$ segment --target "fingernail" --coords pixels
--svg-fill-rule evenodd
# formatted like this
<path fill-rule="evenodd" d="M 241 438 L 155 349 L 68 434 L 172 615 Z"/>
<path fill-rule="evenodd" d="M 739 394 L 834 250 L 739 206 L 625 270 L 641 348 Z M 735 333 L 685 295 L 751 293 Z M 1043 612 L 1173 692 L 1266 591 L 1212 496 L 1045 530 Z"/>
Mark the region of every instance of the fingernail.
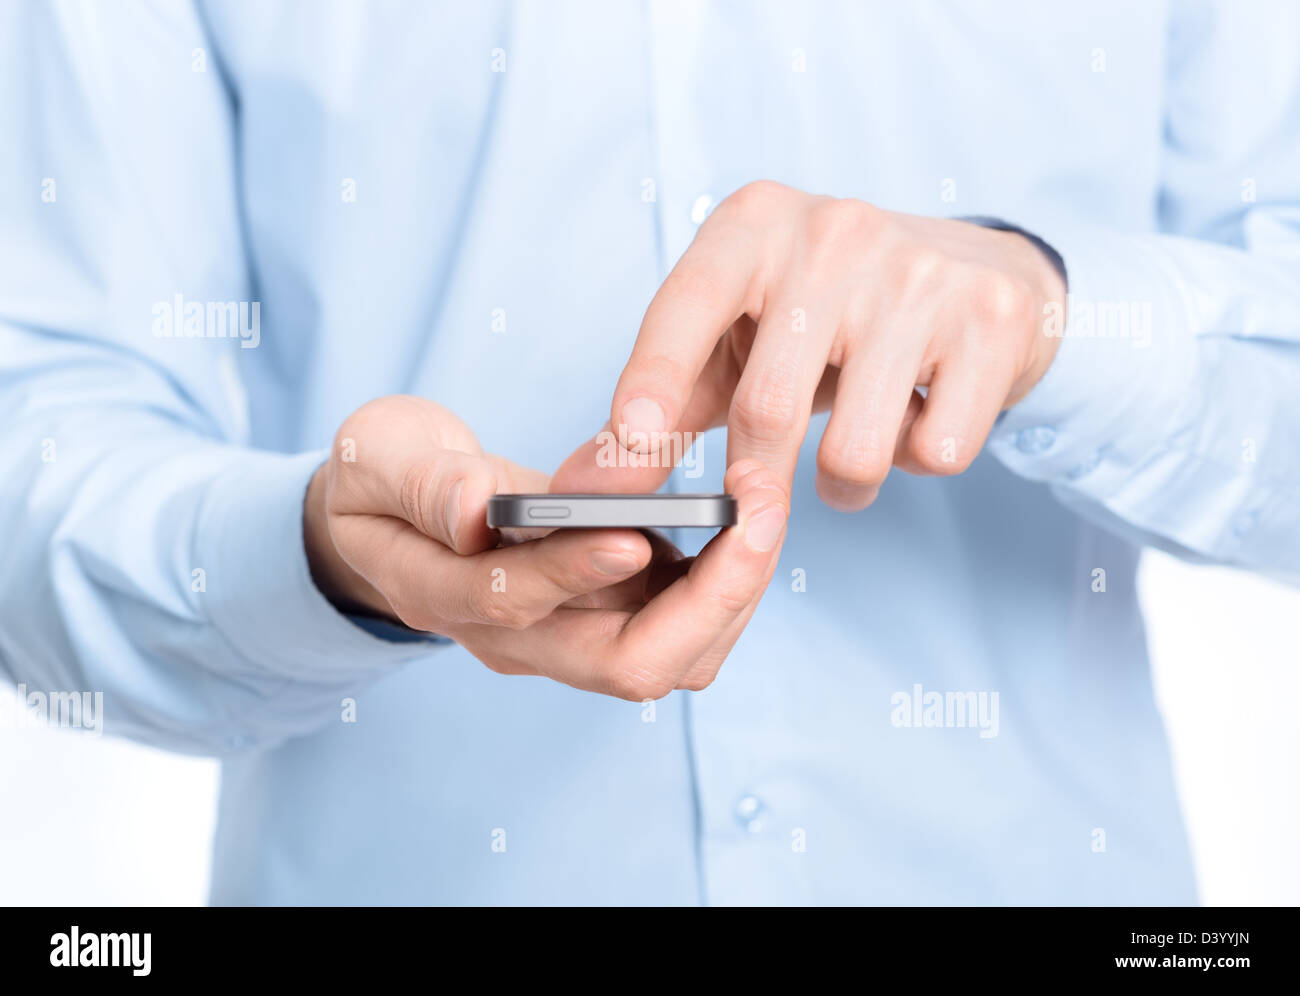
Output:
<path fill-rule="evenodd" d="M 744 527 L 744 536 L 747 547 L 757 552 L 770 552 L 778 542 L 786 521 L 785 509 L 779 505 L 769 505 L 748 517 Z"/>
<path fill-rule="evenodd" d="M 633 433 L 641 433 L 647 436 L 665 431 L 666 425 L 666 417 L 660 405 L 651 399 L 642 397 L 632 400 L 623 407 L 622 416 L 629 442 Z"/>
<path fill-rule="evenodd" d="M 607 576 L 623 576 L 633 573 L 639 569 L 640 564 L 636 557 L 628 553 L 611 551 L 595 551 L 591 556 L 591 563 L 600 574 Z"/>
<path fill-rule="evenodd" d="M 449 542 L 454 542 L 460 519 L 461 509 L 461 502 L 464 485 L 464 479 L 459 479 L 448 490 L 445 503 L 445 528 Z"/>

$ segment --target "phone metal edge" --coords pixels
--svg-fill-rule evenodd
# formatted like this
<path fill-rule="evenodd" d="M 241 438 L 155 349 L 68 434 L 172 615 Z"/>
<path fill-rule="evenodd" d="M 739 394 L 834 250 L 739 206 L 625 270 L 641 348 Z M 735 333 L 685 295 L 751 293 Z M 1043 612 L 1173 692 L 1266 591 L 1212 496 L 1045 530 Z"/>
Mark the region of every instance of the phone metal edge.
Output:
<path fill-rule="evenodd" d="M 488 504 L 487 523 L 492 528 L 724 528 L 737 524 L 737 506 L 734 497 L 723 494 L 671 495 L 565 494 L 503 494 L 490 497 Z M 532 509 L 548 509 L 554 514 L 546 515 L 532 514 Z"/>

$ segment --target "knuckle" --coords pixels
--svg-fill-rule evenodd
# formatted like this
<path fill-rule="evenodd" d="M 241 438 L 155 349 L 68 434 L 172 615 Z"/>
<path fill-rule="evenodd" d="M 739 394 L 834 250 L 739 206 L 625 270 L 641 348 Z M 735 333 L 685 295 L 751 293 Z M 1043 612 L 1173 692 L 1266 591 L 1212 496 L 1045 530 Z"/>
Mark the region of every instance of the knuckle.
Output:
<path fill-rule="evenodd" d="M 746 489 L 756 486 L 768 486 L 768 481 L 775 478 L 775 475 L 756 459 L 751 457 L 746 457 L 732 464 L 727 470 L 724 480 L 724 491 L 734 494 L 742 487 Z"/>
<path fill-rule="evenodd" d="M 707 689 L 714 681 L 717 675 L 717 671 L 710 671 L 706 673 L 693 673 L 685 678 L 680 682 L 678 687 L 687 691 L 698 692 Z"/>
<path fill-rule="evenodd" d="M 363 436 L 373 423 L 376 415 L 375 408 L 376 403 L 372 401 L 367 403 L 346 417 L 340 426 L 334 437 L 334 454 L 338 453 L 345 439 L 355 439 L 359 436 Z"/>
<path fill-rule="evenodd" d="M 760 468 L 743 476 L 741 486 L 746 494 L 766 492 L 761 498 L 761 504 L 777 503 L 789 509 L 791 494 L 790 489 L 777 473 L 760 465 Z"/>
<path fill-rule="evenodd" d="M 592 645 L 598 647 L 611 647 L 621 635 L 631 616 L 630 612 L 609 611 L 597 613 L 595 620 Z"/>
<path fill-rule="evenodd" d="M 329 463 L 334 464 L 338 462 L 348 439 L 356 439 L 358 433 L 357 428 L 359 424 L 357 420 L 357 413 L 353 413 L 342 422 L 333 437 Z"/>
<path fill-rule="evenodd" d="M 736 578 L 709 592 L 708 597 L 717 607 L 725 618 L 737 616 L 744 612 L 753 601 L 755 593 L 751 584 L 745 578 Z"/>
<path fill-rule="evenodd" d="M 345 441 L 351 441 L 357 459 L 370 448 L 364 442 L 391 436 L 397 427 L 426 435 L 435 446 L 477 452 L 477 441 L 464 423 L 451 411 L 437 402 L 412 395 L 392 394 L 368 400 L 344 419 L 334 437 L 335 448 L 332 455 L 336 459 Z"/>
<path fill-rule="evenodd" d="M 433 469 L 430 464 L 421 462 L 410 466 L 403 473 L 398 490 L 399 506 L 404 517 L 422 534 L 431 536 L 437 525 L 436 521 L 432 521 L 427 512 L 431 499 L 430 490 L 433 479 Z"/>
<path fill-rule="evenodd" d="M 484 654 L 476 656 L 479 661 L 492 672 L 500 675 L 509 676 L 519 673 L 517 666 L 507 658 Z"/>
<path fill-rule="evenodd" d="M 551 590 L 552 597 L 558 600 L 562 598 L 566 600 L 581 597 L 598 588 L 601 582 L 590 568 L 578 566 L 562 566 L 548 571 L 545 578 L 546 583 Z"/>
<path fill-rule="evenodd" d="M 913 291 L 922 291 L 934 289 L 937 276 L 951 273 L 952 261 L 944 252 L 927 245 L 920 245 L 912 248 L 907 255 L 907 284 Z"/>
<path fill-rule="evenodd" d="M 729 424 L 751 438 L 762 441 L 774 442 L 787 440 L 796 430 L 797 397 L 793 381 L 779 372 L 769 371 L 738 391 L 732 402 Z"/>
<path fill-rule="evenodd" d="M 757 180 L 746 184 L 724 199 L 714 214 L 723 211 L 742 215 L 764 210 L 784 197 L 789 189 L 781 184 L 770 180 Z"/>
<path fill-rule="evenodd" d="M 490 625 L 513 630 L 522 630 L 533 624 L 536 620 L 524 607 L 504 592 L 494 591 L 490 585 L 480 585 L 471 591 L 468 598 L 468 615 L 470 619 L 480 621 Z"/>
<path fill-rule="evenodd" d="M 663 291 L 667 296 L 692 306 L 707 307 L 724 293 L 724 289 L 714 268 L 702 261 L 684 258 L 670 273 L 663 285 Z"/>
<path fill-rule="evenodd" d="M 346 440 L 357 440 L 365 438 L 375 431 L 380 432 L 390 431 L 392 421 L 394 404 L 400 402 L 400 396 L 385 396 L 368 401 L 355 410 L 344 419 L 335 435 L 334 441 L 335 445 L 334 454 L 338 454 Z"/>
<path fill-rule="evenodd" d="M 356 463 L 355 455 L 359 451 L 365 454 L 367 447 L 357 442 L 366 438 L 367 429 L 364 418 L 360 418 L 358 413 L 354 413 L 341 423 L 333 438 L 328 463 L 333 470 L 340 474 L 348 473 Z"/>
<path fill-rule="evenodd" d="M 854 199 L 828 199 L 816 203 L 808 212 L 806 231 L 810 242 L 815 245 L 840 246 L 847 242 L 858 243 L 877 233 L 882 223 L 884 212 L 869 203 Z"/>
<path fill-rule="evenodd" d="M 981 274 L 974 294 L 973 305 L 977 317 L 995 325 L 1030 324 L 1035 321 L 1033 296 L 1024 284 L 1001 273 Z"/>
<path fill-rule="evenodd" d="M 641 702 L 648 699 L 655 700 L 663 698 L 673 690 L 673 684 L 644 667 L 633 665 L 624 665 L 615 669 L 608 677 L 608 692 L 612 696 L 629 701 Z"/>
<path fill-rule="evenodd" d="M 893 455 L 892 448 L 887 452 L 880 444 L 878 439 L 866 434 L 855 434 L 843 439 L 830 439 L 827 446 L 818 450 L 817 465 L 819 471 L 831 478 L 851 485 L 867 488 L 879 485 L 886 477 L 892 465 Z"/>
<path fill-rule="evenodd" d="M 961 437 L 947 428 L 918 428 L 913 431 L 910 448 L 911 459 L 927 473 L 939 476 L 947 476 L 960 473 L 968 469 L 975 456 L 975 450 Z"/>

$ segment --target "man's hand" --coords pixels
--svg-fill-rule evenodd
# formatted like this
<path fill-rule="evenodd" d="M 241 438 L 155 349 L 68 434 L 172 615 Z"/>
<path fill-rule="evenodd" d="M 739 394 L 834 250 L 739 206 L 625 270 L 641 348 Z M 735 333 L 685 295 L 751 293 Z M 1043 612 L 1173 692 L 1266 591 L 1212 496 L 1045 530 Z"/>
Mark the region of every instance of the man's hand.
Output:
<path fill-rule="evenodd" d="M 818 452 L 817 492 L 831 506 L 851 511 L 871 504 L 892 464 L 913 473 L 954 474 L 974 460 L 999 413 L 1029 392 L 1051 363 L 1059 340 L 1041 334 L 1045 304 L 1064 301 L 1064 281 L 1040 250 L 1022 236 L 965 223 L 889 212 L 862 202 L 813 196 L 767 181 L 744 187 L 719 205 L 652 300 L 612 402 L 612 424 L 626 427 L 631 450 L 653 449 L 655 433 L 700 431 L 724 423 L 728 428 L 728 461 L 755 458 L 789 481 L 812 412 L 833 409 Z"/>
<path fill-rule="evenodd" d="M 419 398 L 398 396 L 371 401 L 349 417 L 337 434 L 333 454 L 309 484 L 304 513 L 304 535 L 313 575 L 322 591 L 340 608 L 388 617 L 415 629 L 450 636 L 496 672 L 543 675 L 578 687 L 638 701 L 661 697 L 673 689 L 707 687 L 745 625 L 773 570 L 788 511 L 787 491 L 775 475 L 750 461 L 731 467 L 726 485 L 739 501 L 739 525 L 720 533 L 696 559 L 685 560 L 667 543 L 632 530 L 560 530 L 527 542 L 506 542 L 486 525 L 486 500 L 496 492 L 546 492 L 547 476 L 483 453 L 470 430 L 445 408 Z"/>

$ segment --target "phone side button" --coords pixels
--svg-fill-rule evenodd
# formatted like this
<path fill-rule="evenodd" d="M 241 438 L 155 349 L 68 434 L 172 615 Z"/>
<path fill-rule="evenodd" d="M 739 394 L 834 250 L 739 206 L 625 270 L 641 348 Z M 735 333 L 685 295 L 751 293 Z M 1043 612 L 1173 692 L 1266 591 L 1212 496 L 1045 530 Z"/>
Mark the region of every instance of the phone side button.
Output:
<path fill-rule="evenodd" d="M 551 520 L 568 518 L 571 514 L 571 508 L 564 506 L 532 506 L 527 509 L 527 514 L 530 519 Z"/>

